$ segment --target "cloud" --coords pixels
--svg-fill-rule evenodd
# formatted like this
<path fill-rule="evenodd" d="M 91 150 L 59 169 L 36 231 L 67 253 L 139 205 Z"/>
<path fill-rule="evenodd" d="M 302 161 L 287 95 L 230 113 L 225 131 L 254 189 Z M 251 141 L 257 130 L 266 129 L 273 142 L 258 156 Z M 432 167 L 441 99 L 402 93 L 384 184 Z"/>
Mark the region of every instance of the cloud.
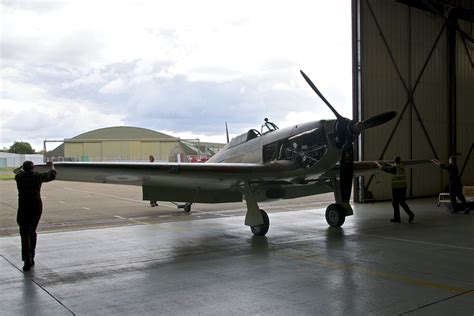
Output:
<path fill-rule="evenodd" d="M 237 135 L 249 128 L 259 127 L 265 116 L 281 126 L 300 120 L 334 118 L 332 114 L 308 86 L 299 73 L 302 68 L 342 115 L 351 117 L 351 54 L 350 3 L 337 1 L 228 1 L 87 1 L 5 1 L 1 3 L 2 60 L 1 73 L 2 143 L 11 143 L 20 137 L 24 140 L 31 139 L 71 137 L 90 129 L 120 124 L 171 131 L 177 134 L 188 132 L 212 138 L 222 135 L 225 120 Z M 20 124 L 24 117 L 27 126 Z"/>
<path fill-rule="evenodd" d="M 125 91 L 125 85 L 124 81 L 120 78 L 116 79 L 115 79 L 109 82 L 101 88 L 100 88 L 99 92 L 103 94 L 114 94 L 121 93 Z"/>
<path fill-rule="evenodd" d="M 97 110 L 97 104 L 79 102 L 69 99 L 52 98 L 43 88 L 34 85 L 25 84 L 3 82 L 7 92 L 0 99 L 0 115 L 2 119 L 0 123 L 0 147 L 9 147 L 15 141 L 21 140 L 29 142 L 37 150 L 42 149 L 43 139 L 61 139 L 68 138 L 89 130 L 107 126 L 124 125 L 122 116 L 118 114 L 104 114 Z"/>

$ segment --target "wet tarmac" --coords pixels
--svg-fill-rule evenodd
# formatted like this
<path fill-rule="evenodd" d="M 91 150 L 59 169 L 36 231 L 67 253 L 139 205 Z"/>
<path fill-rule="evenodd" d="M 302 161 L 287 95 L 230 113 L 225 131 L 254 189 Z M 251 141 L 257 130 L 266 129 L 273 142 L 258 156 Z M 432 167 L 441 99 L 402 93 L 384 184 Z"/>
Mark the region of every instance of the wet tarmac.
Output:
<path fill-rule="evenodd" d="M 436 206 L 436 199 L 419 199 L 408 201 L 416 215 L 414 223 L 409 224 L 404 213 L 401 225 L 388 222 L 392 212 L 390 203 L 358 204 L 354 206 L 355 215 L 347 218 L 343 228 L 328 228 L 324 216 L 324 201 L 307 199 L 287 201 L 279 207 L 273 203 L 267 205 L 271 224 L 267 237 L 254 237 L 244 223 L 243 204 L 210 206 L 201 204 L 189 215 L 183 215 L 170 204 L 168 210 L 156 210 L 141 202 L 133 189 L 122 188 L 119 194 L 113 194 L 113 189 L 107 186 L 90 188 L 71 185 L 68 191 L 64 185 L 44 190 L 47 209 L 56 216 L 44 224 L 38 238 L 36 265 L 28 274 L 21 271 L 19 238 L 5 220 L 15 197 L 2 186 L 1 219 L 4 235 L 0 240 L 0 310 L 2 315 L 200 315 L 231 315 L 242 314 L 287 315 L 472 315 L 474 310 L 474 215 L 451 214 Z M 65 209 L 84 213 L 77 220 L 90 221 L 84 224 L 76 223 L 64 228 L 47 226 L 52 223 L 71 222 Z M 133 218 L 129 212 L 134 204 L 138 213 Z M 112 200 L 111 195 L 121 198 L 116 206 Z M 87 215 L 93 210 L 102 216 Z M 100 218 L 105 223 L 94 224 Z M 116 221 L 111 225 L 106 218 Z"/>

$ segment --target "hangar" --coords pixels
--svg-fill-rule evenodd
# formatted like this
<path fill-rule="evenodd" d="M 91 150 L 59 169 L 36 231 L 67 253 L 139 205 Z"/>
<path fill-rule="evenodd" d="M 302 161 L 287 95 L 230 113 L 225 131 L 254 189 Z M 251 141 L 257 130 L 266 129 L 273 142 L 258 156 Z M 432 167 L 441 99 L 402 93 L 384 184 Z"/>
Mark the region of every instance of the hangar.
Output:
<path fill-rule="evenodd" d="M 358 0 L 353 2 L 353 118 L 359 120 L 381 112 L 384 108 L 398 111 L 398 118 L 376 130 L 369 130 L 360 137 L 356 150 L 358 160 L 391 159 L 397 155 L 405 159 L 421 159 L 434 158 L 446 161 L 449 156 L 457 155 L 459 164 L 466 167 L 463 173 L 465 183 L 474 184 L 474 163 L 468 163 L 474 140 L 473 120 L 474 114 L 474 81 L 473 62 L 474 58 L 473 25 L 473 1 L 391 0 L 376 1 Z M 409 185 L 408 194 L 412 197 L 430 196 L 442 191 L 447 184 L 447 178 L 441 171 L 433 172 L 429 169 L 410 170 L 408 177 Z M 358 201 L 390 198 L 388 177 L 382 177 L 383 185 L 375 185 L 375 177 L 365 177 L 356 182 L 354 198 Z"/>
<path fill-rule="evenodd" d="M 224 144 L 200 142 L 199 139 L 182 139 L 149 129 L 127 126 L 115 126 L 89 131 L 71 138 L 55 141 L 54 142 L 64 142 L 52 151 L 47 152 L 46 157 L 54 160 L 79 161 L 148 161 L 150 155 L 153 155 L 157 161 L 176 161 L 179 154 L 181 161 L 187 161 L 191 159 L 204 159 L 211 156 L 225 145 Z M 45 140 L 45 148 L 47 143 L 53 141 Z"/>
<path fill-rule="evenodd" d="M 474 261 L 473 216 L 449 214 L 435 207 L 434 199 L 414 199 L 409 202 L 418 216 L 414 223 L 392 224 L 387 221 L 392 206 L 388 203 L 355 204 L 355 218 L 340 229 L 327 228 L 320 208 L 326 201 L 301 200 L 287 204 L 264 206 L 272 211 L 272 231 L 267 237 L 243 236 L 241 227 L 242 205 L 238 204 L 216 209 L 209 206 L 195 207 L 190 221 L 175 213 L 150 214 L 133 197 L 137 194 L 126 187 L 110 189 L 97 184 L 64 188 L 53 182 L 47 200 L 58 209 L 62 206 L 64 192 L 70 195 L 69 209 L 88 218 L 80 223 L 89 229 L 96 213 L 106 210 L 114 215 L 100 221 L 114 228 L 64 231 L 64 223 L 47 222 L 49 229 L 56 229 L 55 233 L 40 235 L 41 249 L 34 273 L 23 277 L 18 266 L 18 237 L 1 238 L 0 283 L 3 311 L 8 314 L 163 314 L 180 315 L 197 314 L 366 315 L 471 315 L 474 302 L 474 279 L 471 266 Z M 473 1 L 425 0 L 353 0 L 354 80 L 354 118 L 361 119 L 394 108 L 400 113 L 397 119 L 376 131 L 369 131 L 358 138 L 357 159 L 384 159 L 399 155 L 406 159 L 435 158 L 446 160 L 449 155 L 457 154 L 460 162 L 466 161 L 463 178 L 466 183 L 473 184 L 473 170 L 468 158 L 472 147 L 473 29 Z M 423 168 L 410 174 L 410 196 L 415 197 L 430 196 L 440 191 L 446 183 L 446 174 Z M 389 199 L 388 183 L 376 186 L 375 182 L 388 180 L 367 177 L 356 180 L 355 199 L 361 201 Z M 11 199 L 8 195 L 0 206 L 7 212 L 11 211 Z M 125 208 L 136 211 L 135 216 L 122 213 Z M 1 192 L 14 191 L 9 187 Z"/>

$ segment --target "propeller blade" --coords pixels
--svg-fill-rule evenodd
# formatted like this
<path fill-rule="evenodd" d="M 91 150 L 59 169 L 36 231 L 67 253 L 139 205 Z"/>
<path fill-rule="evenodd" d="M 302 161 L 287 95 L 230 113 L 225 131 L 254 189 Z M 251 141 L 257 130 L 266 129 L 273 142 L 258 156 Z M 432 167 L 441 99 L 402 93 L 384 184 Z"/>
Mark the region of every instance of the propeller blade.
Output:
<path fill-rule="evenodd" d="M 354 158 L 353 149 L 353 145 L 350 141 L 345 143 L 342 149 L 340 161 L 340 184 L 339 182 L 340 187 L 341 199 L 344 203 L 349 203 L 352 191 L 353 175 Z"/>
<path fill-rule="evenodd" d="M 306 81 L 310 86 L 326 104 L 331 110 L 334 113 L 338 120 L 344 119 L 343 118 L 332 106 L 325 98 L 322 94 L 317 88 L 311 80 L 306 75 L 301 69 L 300 72 Z"/>
<path fill-rule="evenodd" d="M 390 112 L 385 112 L 371 117 L 361 122 L 364 130 L 365 129 L 366 129 L 381 125 L 391 120 L 397 116 L 397 112 L 393 111 L 388 111 Z"/>

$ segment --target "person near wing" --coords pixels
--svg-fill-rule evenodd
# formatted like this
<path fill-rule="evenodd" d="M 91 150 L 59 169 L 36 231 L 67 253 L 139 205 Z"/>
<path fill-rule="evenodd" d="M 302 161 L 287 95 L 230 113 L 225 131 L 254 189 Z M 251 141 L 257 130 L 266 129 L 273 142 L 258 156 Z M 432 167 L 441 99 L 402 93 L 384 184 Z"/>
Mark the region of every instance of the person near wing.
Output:
<path fill-rule="evenodd" d="M 401 158 L 398 156 L 394 158 L 394 163 L 392 164 L 382 165 L 378 162 L 376 162 L 380 169 L 385 172 L 391 174 L 392 198 L 392 203 L 394 211 L 394 217 L 389 221 L 396 223 L 401 223 L 400 210 L 400 205 L 408 215 L 410 224 L 414 219 L 415 215 L 410 209 L 406 201 L 407 179 L 406 180 L 405 167 L 401 163 Z"/>
<path fill-rule="evenodd" d="M 155 207 L 159 205 L 158 204 L 156 200 L 150 200 L 150 205 L 151 207 Z M 149 155 L 149 162 L 152 163 L 155 161 L 155 157 L 153 155 Z"/>
<path fill-rule="evenodd" d="M 46 172 L 34 172 L 34 165 L 32 161 L 25 161 L 21 167 L 14 170 L 18 193 L 18 203 L 17 222 L 19 226 L 21 241 L 21 247 L 22 261 L 24 262 L 23 271 L 29 271 L 34 264 L 35 252 L 37 240 L 37 235 L 36 230 L 42 214 L 43 206 L 42 208 L 41 189 L 42 183 L 51 181 L 56 178 L 56 171 L 52 162 L 46 163 L 50 170 Z"/>
<path fill-rule="evenodd" d="M 456 197 L 460 200 L 466 215 L 470 213 L 470 209 L 464 196 L 462 192 L 462 184 L 457 165 L 456 158 L 453 156 L 449 157 L 448 164 L 442 164 L 439 160 L 435 159 L 432 160 L 433 164 L 437 165 L 442 169 L 447 171 L 449 175 L 449 191 L 452 208 L 452 213 L 457 213 L 459 209 Z"/>

